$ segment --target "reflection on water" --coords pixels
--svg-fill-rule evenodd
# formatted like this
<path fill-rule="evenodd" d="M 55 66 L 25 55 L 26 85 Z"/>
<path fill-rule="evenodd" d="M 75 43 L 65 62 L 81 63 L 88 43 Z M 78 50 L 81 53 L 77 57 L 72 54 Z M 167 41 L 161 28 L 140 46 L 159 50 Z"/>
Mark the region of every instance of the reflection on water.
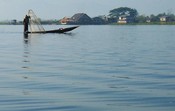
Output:
<path fill-rule="evenodd" d="M 29 63 L 30 63 L 30 57 L 29 59 L 30 55 L 30 51 L 29 46 L 30 48 L 30 42 L 31 36 L 27 34 L 24 34 L 24 53 L 23 57 L 24 57 L 23 61 L 25 66 L 22 66 L 22 68 L 27 69 L 29 69 L 29 66 L 26 65 Z M 24 78 L 26 78 L 25 76 Z"/>
<path fill-rule="evenodd" d="M 24 34 L 24 43 L 27 44 L 30 42 L 30 38 L 28 34 Z"/>
<path fill-rule="evenodd" d="M 175 71 L 174 46 L 175 40 L 174 36 L 175 34 L 172 30 L 173 26 L 93 26 L 82 26 L 73 32 L 66 34 L 58 34 L 22 35 L 22 33 L 4 33 L 0 38 L 1 41 L 5 41 L 0 45 L 0 51 L 1 55 L 0 62 L 0 109 L 4 111 L 28 111 L 32 110 L 37 111 L 60 111 L 64 110 L 75 111 L 128 111 L 174 111 L 175 107 Z M 16 26 L 19 30 L 20 30 L 20 26 Z"/>

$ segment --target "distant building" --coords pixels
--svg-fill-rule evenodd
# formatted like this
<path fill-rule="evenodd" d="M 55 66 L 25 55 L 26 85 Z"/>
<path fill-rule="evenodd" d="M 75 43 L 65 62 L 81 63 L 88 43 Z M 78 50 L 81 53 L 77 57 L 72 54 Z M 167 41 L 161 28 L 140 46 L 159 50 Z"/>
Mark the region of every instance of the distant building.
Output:
<path fill-rule="evenodd" d="M 63 19 L 59 20 L 60 24 L 68 24 L 71 20 L 71 18 L 65 17 Z"/>
<path fill-rule="evenodd" d="M 88 24 L 92 24 L 93 22 L 93 21 L 87 14 L 83 13 L 78 13 L 74 15 L 73 15 L 70 20 L 69 23 L 70 24 L 83 24 L 81 25 Z"/>
<path fill-rule="evenodd" d="M 118 22 L 118 23 L 123 24 L 129 23 L 133 22 L 134 19 L 132 19 L 134 18 L 128 15 L 121 15 L 120 17 L 119 15 Z"/>
<path fill-rule="evenodd" d="M 146 23 L 150 23 L 151 21 L 150 17 L 147 17 L 146 19 Z"/>
<path fill-rule="evenodd" d="M 59 20 L 60 24 L 75 24 L 78 25 L 76 24 L 81 25 L 92 24 L 93 22 L 93 21 L 87 14 L 83 13 L 78 13 L 74 15 L 70 18 L 66 17 L 62 18 L 64 19 Z"/>
<path fill-rule="evenodd" d="M 160 22 L 168 22 L 169 21 L 169 17 L 167 16 L 163 16 L 161 17 L 160 18 Z"/>

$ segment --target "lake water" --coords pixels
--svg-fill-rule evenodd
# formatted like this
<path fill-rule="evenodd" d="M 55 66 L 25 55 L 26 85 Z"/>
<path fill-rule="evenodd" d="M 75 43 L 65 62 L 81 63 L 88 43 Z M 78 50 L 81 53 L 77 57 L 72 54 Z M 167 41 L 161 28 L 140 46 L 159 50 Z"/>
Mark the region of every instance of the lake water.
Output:
<path fill-rule="evenodd" d="M 64 34 L 37 34 L 29 35 L 27 40 L 25 39 L 22 32 L 23 30 L 23 26 L 7 25 L 0 25 L 0 109 L 3 111 L 175 111 L 175 26 L 158 25 L 144 26 L 139 26 L 135 25 L 129 26 L 104 25 L 100 26 L 81 26 L 70 33 Z M 45 26 L 46 29 L 60 28 L 61 26 L 56 26 Z"/>

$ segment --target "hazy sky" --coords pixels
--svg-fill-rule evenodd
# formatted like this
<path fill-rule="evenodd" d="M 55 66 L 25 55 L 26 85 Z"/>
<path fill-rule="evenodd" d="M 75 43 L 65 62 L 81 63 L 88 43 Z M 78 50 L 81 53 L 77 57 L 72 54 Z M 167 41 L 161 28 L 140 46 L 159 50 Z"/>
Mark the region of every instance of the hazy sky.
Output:
<path fill-rule="evenodd" d="M 26 13 L 27 13 L 29 9 L 31 9 L 35 12 L 37 16 L 43 19 L 58 19 L 62 18 L 66 16 L 70 17 L 76 13 L 85 13 L 92 17 L 100 15 L 108 15 L 110 10 L 115 8 L 124 7 L 136 8 L 140 15 L 141 14 L 147 14 L 145 15 L 156 14 L 166 12 L 171 12 L 175 14 L 175 0 L 0 0 L 0 20 L 9 20 L 13 19 L 22 20 Z"/>

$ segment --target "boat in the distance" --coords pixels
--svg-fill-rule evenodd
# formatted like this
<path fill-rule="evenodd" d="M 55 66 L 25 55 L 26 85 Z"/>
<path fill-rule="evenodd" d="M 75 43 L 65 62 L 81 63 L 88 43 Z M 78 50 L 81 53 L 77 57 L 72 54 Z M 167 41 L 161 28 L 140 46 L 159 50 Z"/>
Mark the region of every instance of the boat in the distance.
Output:
<path fill-rule="evenodd" d="M 52 30 L 45 30 L 43 26 L 41 24 L 39 19 L 32 10 L 29 10 L 28 13 L 29 18 L 30 16 L 29 22 L 30 30 L 24 33 L 65 33 L 73 30 L 79 27 L 80 26 L 74 26 L 65 28 L 61 28 Z"/>

